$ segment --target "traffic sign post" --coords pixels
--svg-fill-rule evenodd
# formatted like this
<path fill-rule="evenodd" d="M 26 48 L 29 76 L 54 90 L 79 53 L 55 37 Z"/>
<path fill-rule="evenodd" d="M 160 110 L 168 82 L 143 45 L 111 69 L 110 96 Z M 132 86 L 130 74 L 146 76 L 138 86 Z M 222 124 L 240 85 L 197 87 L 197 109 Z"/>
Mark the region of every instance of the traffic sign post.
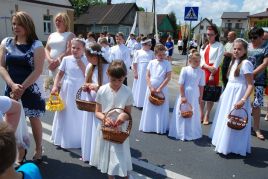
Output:
<path fill-rule="evenodd" d="M 189 38 L 188 36 L 187 50 L 189 46 L 189 40 L 191 39 L 189 39 L 191 36 L 191 22 L 193 21 L 197 21 L 198 19 L 198 13 L 199 7 L 185 7 L 185 11 L 184 18 L 185 21 L 190 21 Z M 187 51 L 186 66 L 188 63 L 188 49 Z"/>

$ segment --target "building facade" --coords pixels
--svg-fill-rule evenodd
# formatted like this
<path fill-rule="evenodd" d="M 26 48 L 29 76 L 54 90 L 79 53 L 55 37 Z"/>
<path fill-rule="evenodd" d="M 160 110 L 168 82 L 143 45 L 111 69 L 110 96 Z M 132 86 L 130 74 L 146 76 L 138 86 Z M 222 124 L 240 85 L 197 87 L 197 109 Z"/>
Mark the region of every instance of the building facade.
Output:
<path fill-rule="evenodd" d="M 61 12 L 65 12 L 69 15 L 72 23 L 74 14 L 73 8 L 68 0 L 56 0 L 58 1 L 50 0 L 0 0 L 0 42 L 4 38 L 8 36 L 12 36 L 11 17 L 14 12 L 19 11 L 25 11 L 30 14 L 34 21 L 37 35 L 40 40 L 44 42 L 47 41 L 49 34 L 55 31 L 55 27 L 53 21 L 53 19 L 57 13 Z M 71 29 L 73 32 L 73 23 L 71 24 Z"/>

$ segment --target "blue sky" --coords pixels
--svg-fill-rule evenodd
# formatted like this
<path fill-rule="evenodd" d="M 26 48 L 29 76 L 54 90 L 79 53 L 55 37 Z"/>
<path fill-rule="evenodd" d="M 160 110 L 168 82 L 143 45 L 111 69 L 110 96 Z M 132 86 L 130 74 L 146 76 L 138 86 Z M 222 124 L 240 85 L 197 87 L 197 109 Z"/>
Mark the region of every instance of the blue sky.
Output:
<path fill-rule="evenodd" d="M 179 21 L 184 24 L 184 10 L 186 6 L 199 6 L 199 15 L 197 16 L 204 18 L 213 19 L 213 22 L 217 24 L 217 25 L 221 25 L 221 16 L 223 12 L 250 12 L 250 14 L 253 14 L 266 11 L 266 8 L 268 8 L 268 0 L 260 0 L 256 1 L 252 0 L 156 0 L 156 12 L 160 14 L 167 14 L 171 12 L 171 11 L 175 12 L 177 19 L 177 24 Z M 119 3 L 131 3 L 136 2 L 138 6 L 142 7 L 148 11 L 151 11 L 152 7 L 152 0 L 112 0 L 112 4 Z"/>

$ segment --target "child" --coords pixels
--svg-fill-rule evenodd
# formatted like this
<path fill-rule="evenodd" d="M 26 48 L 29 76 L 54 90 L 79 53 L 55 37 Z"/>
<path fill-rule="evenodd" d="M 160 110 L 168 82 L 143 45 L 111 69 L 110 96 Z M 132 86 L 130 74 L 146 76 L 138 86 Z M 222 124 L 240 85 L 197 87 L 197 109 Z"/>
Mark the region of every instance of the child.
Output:
<path fill-rule="evenodd" d="M 100 45 L 95 43 L 91 47 L 86 49 L 86 56 L 90 63 L 87 65 L 86 70 L 86 80 L 83 86 L 82 87 L 83 91 L 87 91 L 89 93 L 86 97 L 86 101 L 95 101 L 96 94 L 100 86 L 109 82 L 109 81 L 108 77 L 106 73 L 109 65 L 108 64 L 103 57 L 101 53 L 101 47 Z M 99 121 L 100 120 L 96 119 L 95 112 L 83 112 L 82 125 L 81 149 L 82 155 L 82 160 L 85 161 L 90 161 L 91 160 L 95 142 L 95 136 L 97 125 Z"/>
<path fill-rule="evenodd" d="M 0 159 L 0 179 L 21 179 L 25 178 L 30 179 L 42 179 L 40 171 L 36 165 L 32 163 L 27 163 L 22 165 L 17 171 L 15 170 L 13 165 L 16 157 L 17 148 L 16 147 L 16 141 L 15 137 L 14 130 L 8 126 L 6 122 L 0 122 L 0 154 L 1 152 Z"/>
<path fill-rule="evenodd" d="M 107 113 L 110 109 L 115 108 L 121 108 L 130 114 L 133 101 L 131 90 L 127 86 L 123 85 L 123 82 L 126 77 L 127 73 L 127 69 L 123 61 L 116 61 L 118 60 L 112 62 L 109 66 L 107 71 L 110 82 L 108 84 L 101 86 L 97 93 L 96 100 L 96 117 L 102 121 L 103 121 L 105 116 L 104 113 Z M 92 165 L 97 167 L 102 173 L 108 173 L 109 179 L 113 179 L 115 175 L 128 178 L 128 172 L 132 169 L 132 165 L 130 151 L 129 140 L 128 138 L 121 144 L 114 143 L 103 139 L 101 128 L 101 124 L 99 123 L 97 128 L 95 149 L 92 161 Z M 125 117 L 123 116 L 119 117 L 114 121 L 110 119 L 106 119 L 105 125 L 119 126 L 124 123 Z"/>
<path fill-rule="evenodd" d="M 234 46 L 233 55 L 234 59 L 232 59 L 231 64 L 228 71 L 229 76 L 227 85 L 220 99 L 215 115 L 210 133 L 210 137 L 212 138 L 212 144 L 216 146 L 215 151 L 222 154 L 227 155 L 228 153 L 232 153 L 239 154 L 246 157 L 246 153 L 250 153 L 251 151 L 250 132 L 251 134 L 251 110 L 250 101 L 249 97 L 253 89 L 253 66 L 251 62 L 247 60 L 247 51 L 248 43 L 243 39 L 239 38 L 234 41 Z M 248 122 L 245 128 L 241 130 L 235 130 L 228 127 L 227 124 L 228 119 L 227 117 L 230 112 L 233 108 L 240 109 L 243 107 L 247 111 L 248 115 Z"/>
<path fill-rule="evenodd" d="M 169 128 L 169 136 L 174 137 L 181 140 L 194 140 L 202 137 L 202 132 L 200 120 L 200 106 L 199 104 L 202 98 L 203 90 L 205 83 L 205 75 L 203 71 L 200 67 L 200 55 L 197 50 L 193 49 L 189 55 L 189 62 L 190 66 L 183 67 L 180 74 L 179 83 L 179 88 L 180 96 L 175 104 L 173 113 Z M 180 112 L 180 107 L 182 103 L 187 103 L 191 104 L 193 113 L 192 117 L 190 119 L 186 119 L 182 117 Z"/>
<path fill-rule="evenodd" d="M 55 113 L 52 129 L 52 134 L 51 138 L 54 144 L 59 146 L 63 148 L 80 148 L 81 146 L 82 117 L 83 112 L 77 109 L 75 102 L 77 90 L 83 85 L 85 78 L 84 76 L 87 63 L 86 57 L 84 56 L 85 42 L 80 39 L 76 38 L 71 41 L 71 51 L 72 55 L 64 57 L 62 62 L 59 67 L 59 71 L 56 76 L 55 81 L 51 93 L 55 94 L 59 92 L 59 84 L 62 79 L 62 86 L 60 90 L 60 96 L 65 104 L 65 109 L 61 111 Z"/>
<path fill-rule="evenodd" d="M 133 61 L 133 69 L 134 77 L 132 91 L 134 99 L 134 106 L 138 107 L 138 108 L 142 109 L 144 102 L 147 85 L 146 87 L 146 69 L 149 62 L 154 59 L 154 56 L 153 51 L 150 50 L 151 46 L 151 39 L 146 39 L 148 38 L 144 37 L 141 43 L 142 44 L 142 48 L 141 50 L 137 50 L 134 54 Z"/>
<path fill-rule="evenodd" d="M 101 38 L 99 41 L 100 46 L 101 44 L 102 49 L 100 50 L 104 53 L 102 55 L 106 61 L 111 62 L 109 61 L 110 53 L 110 47 L 108 42 L 106 38 Z"/>
<path fill-rule="evenodd" d="M 139 130 L 145 132 L 154 132 L 162 134 L 167 132 L 168 127 L 169 111 L 168 90 L 167 85 L 171 78 L 171 67 L 170 63 L 166 59 L 165 52 L 166 50 L 164 45 L 160 44 L 155 46 L 155 51 L 156 59 L 150 61 L 147 67 L 146 82 L 147 80 L 147 89 L 144 104 L 143 110 L 140 123 Z M 151 103 L 148 98 L 151 92 L 155 92 L 158 93 L 162 92 L 164 94 L 165 98 L 164 104 L 157 106 Z"/>

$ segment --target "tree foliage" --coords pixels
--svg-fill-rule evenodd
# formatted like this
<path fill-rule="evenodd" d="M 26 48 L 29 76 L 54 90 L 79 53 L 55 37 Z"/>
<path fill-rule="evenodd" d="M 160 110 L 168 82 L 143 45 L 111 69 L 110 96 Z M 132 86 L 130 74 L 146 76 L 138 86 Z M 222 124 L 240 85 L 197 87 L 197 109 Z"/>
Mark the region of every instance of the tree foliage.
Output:
<path fill-rule="evenodd" d="M 69 0 L 74 9 L 75 17 L 77 17 L 82 14 L 84 13 L 88 10 L 89 6 L 104 4 L 105 3 L 101 0 Z"/>

